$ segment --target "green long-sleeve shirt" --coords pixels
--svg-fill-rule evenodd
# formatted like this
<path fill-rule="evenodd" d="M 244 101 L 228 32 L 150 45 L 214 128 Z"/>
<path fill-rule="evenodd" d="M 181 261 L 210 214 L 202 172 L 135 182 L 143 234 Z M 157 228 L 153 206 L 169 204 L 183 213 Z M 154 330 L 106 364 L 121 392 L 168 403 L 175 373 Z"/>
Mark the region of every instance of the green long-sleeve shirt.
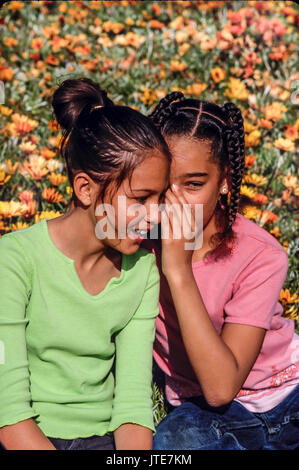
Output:
<path fill-rule="evenodd" d="M 139 424 L 154 430 L 151 390 L 152 351 L 155 329 L 155 318 L 158 313 L 159 277 L 154 255 L 142 249 L 131 255 L 122 255 L 122 268 L 120 277 L 111 279 L 102 292 L 94 296 L 88 293 L 82 284 L 74 266 L 74 261 L 63 254 L 53 243 L 48 230 L 47 219 L 21 230 L 3 235 L 0 240 L 0 427 L 33 418 L 46 436 L 69 439 L 103 434 L 113 431 L 122 424 L 127 422 Z M 115 369 L 113 374 L 112 367 L 115 358 Z"/>

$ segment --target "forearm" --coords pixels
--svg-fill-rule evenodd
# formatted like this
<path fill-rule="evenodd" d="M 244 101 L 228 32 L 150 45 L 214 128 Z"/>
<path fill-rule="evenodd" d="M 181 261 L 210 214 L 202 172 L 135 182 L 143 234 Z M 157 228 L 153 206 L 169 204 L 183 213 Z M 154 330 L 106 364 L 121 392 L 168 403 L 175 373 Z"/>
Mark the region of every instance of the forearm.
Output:
<path fill-rule="evenodd" d="M 56 450 L 51 442 L 43 433 L 37 425 L 32 419 L 29 419 L 18 422 L 18 423 L 0 428 L 0 441 L 6 450 Z"/>
<path fill-rule="evenodd" d="M 126 423 L 118 427 L 114 432 L 114 437 L 116 448 L 116 450 L 152 450 L 152 431 L 148 428 L 136 424 L 130 423 Z"/>
<path fill-rule="evenodd" d="M 216 406 L 227 398 L 232 398 L 238 392 L 241 385 L 239 369 L 235 356 L 214 327 L 207 311 L 195 280 L 191 269 L 167 277 L 177 315 L 183 341 L 190 361 L 201 387 L 203 393 L 207 401 L 212 405 Z"/>

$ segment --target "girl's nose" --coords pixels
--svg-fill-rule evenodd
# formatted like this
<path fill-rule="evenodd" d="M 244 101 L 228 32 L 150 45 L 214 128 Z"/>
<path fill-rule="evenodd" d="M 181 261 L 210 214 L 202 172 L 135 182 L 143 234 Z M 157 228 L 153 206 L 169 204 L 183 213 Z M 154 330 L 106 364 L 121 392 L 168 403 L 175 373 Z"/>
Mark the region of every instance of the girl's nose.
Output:
<path fill-rule="evenodd" d="M 152 226 L 153 226 L 160 223 L 161 221 L 161 212 L 159 206 L 159 205 L 160 204 L 152 203 L 147 211 L 146 221 Z"/>

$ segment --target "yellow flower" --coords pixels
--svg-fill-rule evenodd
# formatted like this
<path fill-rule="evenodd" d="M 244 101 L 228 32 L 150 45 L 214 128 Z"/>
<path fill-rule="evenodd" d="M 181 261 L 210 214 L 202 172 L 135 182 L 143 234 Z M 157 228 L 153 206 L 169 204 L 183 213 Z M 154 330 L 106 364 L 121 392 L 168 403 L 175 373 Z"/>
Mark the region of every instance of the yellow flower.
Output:
<path fill-rule="evenodd" d="M 219 67 L 212 68 L 210 73 L 212 78 L 215 83 L 219 83 L 220 81 L 224 80 L 226 75 L 226 71 L 223 69 Z"/>
<path fill-rule="evenodd" d="M 12 123 L 8 123 L 7 125 L 7 129 L 9 133 L 13 136 L 19 136 L 24 135 L 30 132 L 35 129 L 38 125 L 38 122 L 29 118 L 25 115 L 21 115 L 15 112 L 12 116 Z"/>
<path fill-rule="evenodd" d="M 244 122 L 244 130 L 246 133 L 250 133 L 256 130 L 257 130 L 257 126 L 255 126 L 250 123 L 245 119 Z"/>
<path fill-rule="evenodd" d="M 177 60 L 172 60 L 170 64 L 170 67 L 173 72 L 180 72 L 184 71 L 187 67 L 187 64 L 184 62 L 180 62 Z"/>
<path fill-rule="evenodd" d="M 296 190 L 294 189 L 296 189 L 298 185 L 297 184 L 297 178 L 295 175 L 289 174 L 285 176 L 282 181 L 283 181 L 284 186 L 290 189 Z"/>
<path fill-rule="evenodd" d="M 3 39 L 3 43 L 8 47 L 12 47 L 18 44 L 18 40 L 14 38 L 10 37 L 4 37 Z"/>
<path fill-rule="evenodd" d="M 244 175 L 243 180 L 245 183 L 250 184 L 251 184 L 258 187 L 261 186 L 265 185 L 267 182 L 267 178 L 257 174 L 253 173 L 252 174 L 248 174 Z"/>
<path fill-rule="evenodd" d="M 49 177 L 50 181 L 53 186 L 58 186 L 63 183 L 67 181 L 67 177 L 61 174 L 62 173 L 57 174 L 53 172 L 49 175 Z"/>
<path fill-rule="evenodd" d="M 243 215 L 247 218 L 250 219 L 255 220 L 260 216 L 261 212 L 261 210 L 255 207 L 251 206 L 246 206 L 243 211 Z"/>
<path fill-rule="evenodd" d="M 41 220 L 48 219 L 52 219 L 58 217 L 62 215 L 62 213 L 58 211 L 43 211 L 35 215 L 35 223 L 37 223 L 41 221 Z"/>
<path fill-rule="evenodd" d="M 187 86 L 186 91 L 187 94 L 198 96 L 207 88 L 207 84 L 199 83 L 195 83 L 191 85 L 189 85 Z"/>
<path fill-rule="evenodd" d="M 0 215 L 4 216 L 3 217 L 3 218 L 7 218 L 24 215 L 27 209 L 26 205 L 22 204 L 21 202 L 11 201 L 0 201 Z"/>
<path fill-rule="evenodd" d="M 282 119 L 283 115 L 283 113 L 287 111 L 287 108 L 279 102 L 273 102 L 272 104 L 265 107 L 264 111 L 264 115 L 267 120 L 277 121 L 278 120 Z"/>
<path fill-rule="evenodd" d="M 246 133 L 245 138 L 245 146 L 248 147 L 255 147 L 259 145 L 260 143 L 261 132 L 257 130 L 253 130 L 255 131 L 249 132 L 251 133 L 247 135 Z"/>
<path fill-rule="evenodd" d="M 281 234 L 278 226 L 275 226 L 274 228 L 270 230 L 270 233 L 277 238 L 280 238 L 282 234 Z"/>
<path fill-rule="evenodd" d="M 11 176 L 9 175 L 6 176 L 5 172 L 0 167 L 0 186 L 1 186 L 7 183 L 11 178 Z"/>
<path fill-rule="evenodd" d="M 6 173 L 10 175 L 13 175 L 16 171 L 19 165 L 19 162 L 17 162 L 13 165 L 10 159 L 8 159 L 4 162 L 6 166 Z"/>
<path fill-rule="evenodd" d="M 14 231 L 15 231 L 29 227 L 29 224 L 22 222 L 19 221 L 15 224 L 11 224 L 11 226 L 13 230 Z"/>
<path fill-rule="evenodd" d="M 288 304 L 292 304 L 298 302 L 299 302 L 299 300 L 296 293 L 295 292 L 292 296 L 291 294 L 289 290 L 290 289 L 282 289 L 280 293 L 279 301 L 284 305 Z"/>
<path fill-rule="evenodd" d="M 141 87 L 142 91 L 143 91 L 143 95 L 141 96 L 141 100 L 145 105 L 150 106 L 156 101 L 157 97 L 157 95 L 155 91 L 145 87 Z"/>
<path fill-rule="evenodd" d="M 177 31 L 175 34 L 175 38 L 177 43 L 181 43 L 187 41 L 188 37 L 188 33 L 184 31 Z"/>
<path fill-rule="evenodd" d="M 20 1 L 11 1 L 8 7 L 8 9 L 14 11 L 18 11 L 22 9 L 24 5 L 24 3 Z"/>
<path fill-rule="evenodd" d="M 29 155 L 29 154 L 33 153 L 36 148 L 36 145 L 30 141 L 26 141 L 28 142 L 22 142 L 19 146 L 21 150 L 25 153 Z"/>
<path fill-rule="evenodd" d="M 254 199 L 255 195 L 256 195 L 255 191 L 251 188 L 245 185 L 241 185 L 240 192 L 242 194 L 250 198 L 250 199 Z"/>
<path fill-rule="evenodd" d="M 292 151 L 294 148 L 294 142 L 288 139 L 285 139 L 280 137 L 274 141 L 274 145 L 275 147 L 285 151 Z"/>
<path fill-rule="evenodd" d="M 249 93 L 244 83 L 238 78 L 230 77 L 228 85 L 228 89 L 226 90 L 224 94 L 231 100 L 236 99 L 243 101 L 248 99 Z"/>
<path fill-rule="evenodd" d="M 0 110 L 1 114 L 3 114 L 5 116 L 9 116 L 13 111 L 13 110 L 5 106 L 0 105 Z"/>
<path fill-rule="evenodd" d="M 71 186 L 67 186 L 66 189 L 66 193 L 71 196 L 72 196 L 73 192 L 73 188 Z"/>

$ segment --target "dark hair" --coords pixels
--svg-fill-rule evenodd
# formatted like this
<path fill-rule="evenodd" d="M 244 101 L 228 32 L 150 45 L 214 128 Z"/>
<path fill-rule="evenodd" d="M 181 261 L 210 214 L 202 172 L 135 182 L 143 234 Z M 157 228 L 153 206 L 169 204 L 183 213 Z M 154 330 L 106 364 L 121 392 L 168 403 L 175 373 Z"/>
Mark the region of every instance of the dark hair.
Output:
<path fill-rule="evenodd" d="M 149 117 L 160 131 L 164 137 L 176 135 L 201 140 L 211 141 L 212 161 L 219 165 L 220 172 L 219 183 L 223 177 L 225 168 L 228 168 L 231 180 L 231 189 L 230 200 L 228 204 L 228 194 L 221 194 L 221 198 L 218 202 L 216 208 L 216 224 L 218 232 L 211 238 L 210 243 L 217 246 L 206 254 L 207 257 L 221 247 L 226 255 L 230 249 L 229 244 L 235 240 L 235 233 L 231 230 L 238 211 L 242 211 L 244 206 L 251 202 L 247 197 L 240 194 L 240 189 L 243 176 L 245 159 L 245 151 L 243 117 L 239 108 L 232 103 L 226 103 L 222 106 L 209 102 L 201 101 L 194 99 L 186 99 L 182 92 L 172 92 L 161 100 Z M 222 250 L 217 250 L 219 257 Z"/>
<path fill-rule="evenodd" d="M 66 79 L 53 94 L 52 104 L 57 121 L 64 131 L 60 146 L 60 152 L 66 163 L 68 176 L 72 187 L 75 174 L 79 171 L 84 171 L 96 182 L 101 183 L 101 190 L 98 195 L 103 197 L 108 186 L 114 180 L 118 188 L 126 177 L 130 178 L 134 170 L 148 155 L 147 151 L 158 148 L 170 161 L 170 154 L 165 141 L 150 119 L 129 107 L 115 105 L 112 100 L 107 97 L 107 93 L 95 82 L 88 78 Z M 77 203 L 77 199 L 73 191 L 73 200 Z"/>

